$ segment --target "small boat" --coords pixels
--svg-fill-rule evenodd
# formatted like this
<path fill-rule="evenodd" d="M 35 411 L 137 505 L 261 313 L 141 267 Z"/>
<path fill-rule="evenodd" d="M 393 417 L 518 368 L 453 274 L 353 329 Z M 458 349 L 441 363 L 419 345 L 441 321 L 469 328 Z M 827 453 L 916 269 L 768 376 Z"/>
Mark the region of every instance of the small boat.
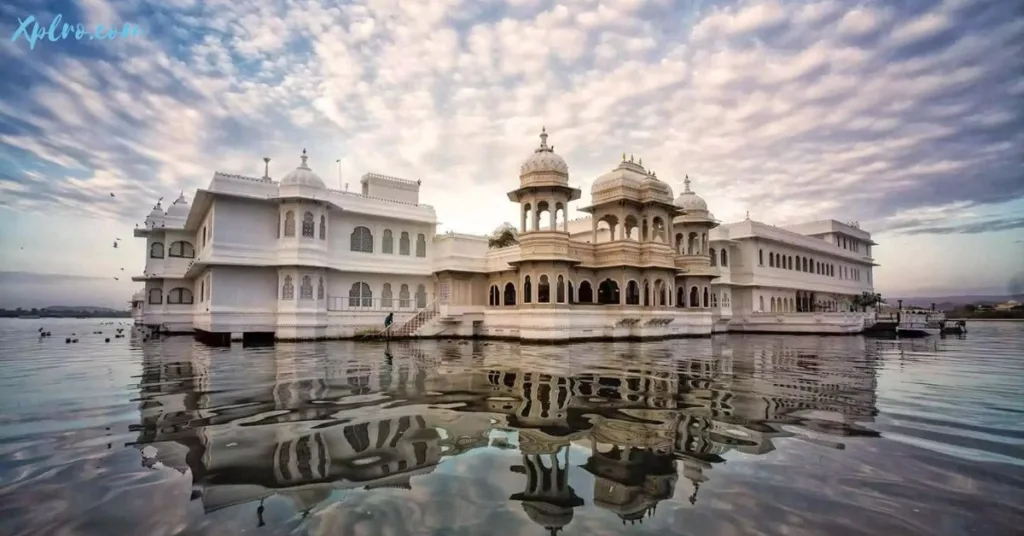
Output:
<path fill-rule="evenodd" d="M 938 335 L 942 333 L 942 324 L 932 319 L 929 311 L 901 311 L 897 313 L 898 323 L 896 327 L 896 332 L 899 337 L 921 337 L 933 335 Z"/>
<path fill-rule="evenodd" d="M 967 334 L 966 322 L 965 320 L 943 320 L 940 325 L 942 334 Z"/>

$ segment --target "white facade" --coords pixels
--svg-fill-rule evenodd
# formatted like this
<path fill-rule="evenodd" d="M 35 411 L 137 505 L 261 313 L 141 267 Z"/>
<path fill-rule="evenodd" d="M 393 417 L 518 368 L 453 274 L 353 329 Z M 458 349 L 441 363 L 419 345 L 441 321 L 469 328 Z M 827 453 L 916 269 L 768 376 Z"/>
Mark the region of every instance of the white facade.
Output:
<path fill-rule="evenodd" d="M 199 189 L 190 205 L 182 194 L 165 212 L 159 201 L 135 235 L 148 240 L 145 273 L 134 279 L 146 283 L 142 323 L 169 332 L 193 332 L 236 340 L 246 333 L 271 334 L 278 339 L 346 338 L 380 334 L 386 314 L 395 313 L 394 336 L 484 336 L 536 340 L 561 340 L 698 336 L 729 330 L 824 333 L 850 333 L 864 330 L 865 314 L 853 311 L 850 298 L 872 290 L 871 236 L 855 226 L 828 220 L 781 228 L 749 220 L 721 226 L 689 184 L 674 201 L 671 188 L 631 157 L 593 183 L 591 217 L 566 222 L 566 209 L 581 193 L 568 185 L 568 166 L 548 145 L 545 132 L 540 147 L 523 163 L 518 187 L 508 197 L 522 207 L 518 245 L 489 250 L 487 237 L 452 233 L 435 235 L 437 218 L 433 208 L 419 203 L 420 182 L 372 174 L 364 174 L 359 192 L 329 190 L 301 156 L 301 165 L 279 181 L 216 173 L 207 189 Z"/>

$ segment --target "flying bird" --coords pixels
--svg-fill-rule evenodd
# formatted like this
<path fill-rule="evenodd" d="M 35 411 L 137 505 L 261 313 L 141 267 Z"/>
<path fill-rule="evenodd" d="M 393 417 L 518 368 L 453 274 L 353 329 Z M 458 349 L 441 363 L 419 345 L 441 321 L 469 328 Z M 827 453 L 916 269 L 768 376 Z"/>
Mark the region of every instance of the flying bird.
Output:
<path fill-rule="evenodd" d="M 113 244 L 114 249 L 115 248 L 118 248 L 118 242 L 115 241 Z"/>
<path fill-rule="evenodd" d="M 120 268 L 121 271 L 124 271 L 124 268 Z"/>
<path fill-rule="evenodd" d="M 115 238 L 115 240 L 120 241 L 123 239 L 117 238 Z"/>
<path fill-rule="evenodd" d="M 119 280 L 119 278 L 118 277 L 114 277 L 114 280 Z"/>
<path fill-rule="evenodd" d="M 110 194 L 111 197 L 116 197 L 114 193 L 112 191 Z"/>

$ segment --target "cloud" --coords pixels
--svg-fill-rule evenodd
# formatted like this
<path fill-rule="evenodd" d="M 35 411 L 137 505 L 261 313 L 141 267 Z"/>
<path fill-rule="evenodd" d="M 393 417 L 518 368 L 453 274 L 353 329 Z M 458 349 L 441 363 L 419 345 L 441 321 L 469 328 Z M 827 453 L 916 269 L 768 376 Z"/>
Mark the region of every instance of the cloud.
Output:
<path fill-rule="evenodd" d="M 901 234 L 911 235 L 926 234 L 936 234 L 940 235 L 951 234 L 975 234 L 1020 229 L 1024 228 L 1024 218 L 1009 218 L 997 219 L 952 225 L 940 226 L 926 226 L 914 227 L 907 229 L 901 231 Z"/>
<path fill-rule="evenodd" d="M 516 185 L 519 162 L 531 152 L 542 124 L 570 166 L 573 183 L 584 187 L 616 164 L 622 151 L 639 154 L 677 190 L 685 172 L 722 220 L 754 217 L 783 225 L 815 215 L 884 223 L 908 222 L 916 212 L 956 204 L 983 206 L 1024 197 L 1024 106 L 1024 62 L 1017 52 L 1024 41 L 1024 25 L 1012 1 L 927 1 L 905 6 L 884 2 L 789 2 L 758 0 L 708 4 L 664 0 L 474 1 L 320 3 L 312 0 L 266 3 L 184 1 L 134 5 L 91 0 L 62 16 L 91 23 L 137 23 L 145 36 L 111 41 L 41 42 L 31 51 L 23 40 L 0 45 L 5 83 L 0 91 L 0 204 L 18 210 L 67 210 L 139 222 L 157 197 L 206 185 L 214 170 L 261 175 L 263 155 L 272 157 L 271 174 L 281 176 L 297 164 L 298 152 L 308 147 L 314 169 L 333 185 L 370 171 L 423 179 L 423 200 L 435 205 L 446 227 L 483 233 L 516 214 L 501 194 Z M 911 234 L 924 230 L 1002 228 L 928 221 Z"/>

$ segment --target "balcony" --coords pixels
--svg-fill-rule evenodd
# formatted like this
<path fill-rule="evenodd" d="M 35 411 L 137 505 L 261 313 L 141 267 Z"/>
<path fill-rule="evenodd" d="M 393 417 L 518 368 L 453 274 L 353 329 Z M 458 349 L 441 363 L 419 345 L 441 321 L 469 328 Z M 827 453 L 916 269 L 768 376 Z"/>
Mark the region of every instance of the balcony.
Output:
<path fill-rule="evenodd" d="M 718 277 L 720 273 L 717 266 L 711 266 L 709 255 L 694 255 L 684 254 L 674 256 L 674 264 L 676 268 L 684 272 L 688 275 Z"/>
<path fill-rule="evenodd" d="M 570 255 L 570 243 L 568 233 L 556 231 L 535 231 L 521 235 L 519 239 L 520 258 L 518 262 L 533 261 L 563 261 L 573 263 L 581 262 Z"/>

